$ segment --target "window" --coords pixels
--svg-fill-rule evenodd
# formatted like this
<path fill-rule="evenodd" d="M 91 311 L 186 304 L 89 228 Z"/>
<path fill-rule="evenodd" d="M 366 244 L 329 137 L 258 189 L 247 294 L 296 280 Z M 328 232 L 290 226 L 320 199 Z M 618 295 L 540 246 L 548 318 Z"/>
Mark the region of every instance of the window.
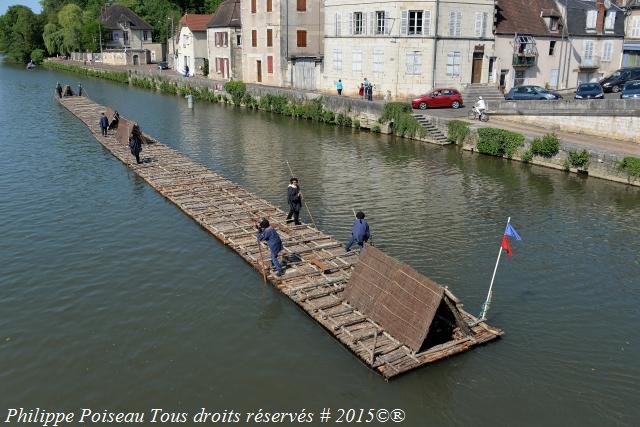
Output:
<path fill-rule="evenodd" d="M 341 34 L 341 15 L 340 13 L 336 13 L 335 16 L 335 36 L 340 36 Z"/>
<path fill-rule="evenodd" d="M 251 0 L 251 13 L 254 13 L 255 15 L 257 7 L 256 6 L 256 1 L 258 0 Z"/>
<path fill-rule="evenodd" d="M 266 40 L 267 47 L 272 47 L 273 45 L 273 30 L 271 29 L 267 29 L 267 35 L 266 33 L 267 42 Z"/>
<path fill-rule="evenodd" d="M 272 0 L 267 0 L 266 3 L 266 12 L 272 12 Z"/>
<path fill-rule="evenodd" d="M 363 13 L 361 12 L 354 12 L 352 16 L 353 22 L 353 29 L 352 34 L 356 35 L 360 35 L 363 34 Z"/>
<path fill-rule="evenodd" d="M 118 39 L 114 39 L 114 33 L 112 32 L 108 32 L 108 38 L 107 36 L 108 41 L 111 41 L 116 40 Z"/>
<path fill-rule="evenodd" d="M 306 0 L 297 0 L 297 11 L 301 11 L 302 12 L 307 10 L 306 4 Z"/>
<path fill-rule="evenodd" d="M 477 12 L 475 16 L 475 36 L 478 37 L 485 37 L 486 33 L 487 25 L 487 13 Z"/>
<path fill-rule="evenodd" d="M 373 72 L 380 72 L 380 73 L 384 72 L 384 49 L 380 48 L 374 48 L 373 53 Z"/>
<path fill-rule="evenodd" d="M 236 42 L 238 47 L 242 46 L 242 39 L 240 34 L 239 34 L 237 35 L 236 36 Z"/>
<path fill-rule="evenodd" d="M 257 47 L 257 30 L 252 30 L 251 34 L 252 40 L 252 47 Z"/>
<path fill-rule="evenodd" d="M 614 29 L 616 15 L 615 11 L 608 10 L 610 11 L 606 11 L 604 26 L 605 31 L 613 31 Z"/>
<path fill-rule="evenodd" d="M 559 18 L 557 17 L 550 17 L 549 26 L 550 31 L 558 31 Z"/>
<path fill-rule="evenodd" d="M 123 37 L 125 44 L 129 42 L 129 33 L 128 31 L 124 31 L 123 33 Z"/>
<path fill-rule="evenodd" d="M 406 57 L 406 75 L 422 75 L 422 52 L 416 51 L 412 52 L 407 52 Z"/>
<path fill-rule="evenodd" d="M 423 35 L 423 11 L 413 11 L 413 10 L 408 13 L 409 20 L 408 25 L 408 35 Z"/>
<path fill-rule="evenodd" d="M 447 76 L 456 77 L 460 75 L 460 66 L 461 52 L 450 52 L 447 56 Z"/>
<path fill-rule="evenodd" d="M 228 33 L 224 32 L 216 32 L 215 35 L 215 46 L 218 47 L 228 47 Z"/>
<path fill-rule="evenodd" d="M 376 20 L 374 26 L 375 24 L 375 34 L 379 35 L 381 34 L 385 34 L 386 26 L 386 15 L 385 11 L 376 11 L 375 14 Z"/>
<path fill-rule="evenodd" d="M 557 88 L 558 87 L 559 75 L 559 69 L 551 69 L 550 74 L 549 82 L 550 84 L 553 88 Z"/>
<path fill-rule="evenodd" d="M 640 16 L 634 16 L 632 20 L 631 31 L 631 36 L 634 37 L 640 37 Z"/>
<path fill-rule="evenodd" d="M 354 49 L 352 52 L 352 71 L 355 72 L 361 72 L 362 70 L 362 50 L 360 49 Z"/>
<path fill-rule="evenodd" d="M 220 64 L 221 58 L 216 57 L 215 60 L 215 71 L 216 73 L 220 73 Z"/>
<path fill-rule="evenodd" d="M 305 30 L 297 30 L 297 47 L 307 47 L 307 31 Z"/>
<path fill-rule="evenodd" d="M 269 74 L 273 74 L 273 56 L 267 56 L 267 73 Z"/>
<path fill-rule="evenodd" d="M 554 55 L 555 45 L 556 45 L 556 41 L 550 41 L 549 46 L 549 55 L 552 56 Z"/>
<path fill-rule="evenodd" d="M 144 41 L 148 41 L 149 37 L 149 32 L 147 31 L 143 31 L 143 39 Z"/>
<path fill-rule="evenodd" d="M 604 41 L 603 48 L 602 57 L 602 61 L 611 61 L 612 59 L 612 53 L 613 45 L 612 41 Z"/>
<path fill-rule="evenodd" d="M 590 62 L 593 58 L 594 42 L 590 40 L 586 40 L 584 41 L 583 50 L 583 61 Z"/>
<path fill-rule="evenodd" d="M 462 16 L 461 12 L 451 11 L 449 18 L 449 36 L 461 36 L 461 26 Z"/>
<path fill-rule="evenodd" d="M 587 10 L 586 25 L 586 29 L 588 29 L 595 30 L 597 17 L 597 11 L 595 10 L 589 10 L 588 12 Z"/>
<path fill-rule="evenodd" d="M 342 71 L 342 50 L 340 49 L 334 49 L 333 52 L 333 70 L 336 71 Z"/>

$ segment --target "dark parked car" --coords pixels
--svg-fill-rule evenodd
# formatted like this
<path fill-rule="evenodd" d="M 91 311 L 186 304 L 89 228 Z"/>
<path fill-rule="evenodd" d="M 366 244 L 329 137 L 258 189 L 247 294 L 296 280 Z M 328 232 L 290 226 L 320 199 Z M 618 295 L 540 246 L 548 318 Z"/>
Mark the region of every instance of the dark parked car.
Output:
<path fill-rule="evenodd" d="M 506 100 L 553 100 L 562 99 L 562 96 L 558 93 L 549 91 L 542 87 L 538 86 L 532 86 L 528 85 L 524 86 L 515 87 L 510 90 L 505 97 Z"/>
<path fill-rule="evenodd" d="M 411 101 L 412 108 L 417 109 L 423 109 L 439 107 L 450 107 L 457 109 L 463 105 L 463 100 L 461 94 L 455 89 L 444 88 L 446 89 L 434 89 L 431 93 L 419 96 Z"/>
<path fill-rule="evenodd" d="M 604 92 L 612 92 L 616 93 L 622 90 L 626 82 L 630 80 L 640 80 L 640 67 L 628 67 L 626 68 L 622 68 L 616 71 L 611 75 L 603 79 L 599 82 L 603 88 Z"/>
<path fill-rule="evenodd" d="M 157 64 L 158 69 L 162 70 L 166 70 L 169 69 L 168 63 L 166 62 L 161 62 Z"/>
<path fill-rule="evenodd" d="M 584 83 L 580 84 L 576 90 L 575 99 L 601 99 L 605 96 L 602 87 L 597 83 Z"/>
<path fill-rule="evenodd" d="M 626 82 L 620 96 L 621 99 L 640 98 L 640 80 L 633 80 Z"/>

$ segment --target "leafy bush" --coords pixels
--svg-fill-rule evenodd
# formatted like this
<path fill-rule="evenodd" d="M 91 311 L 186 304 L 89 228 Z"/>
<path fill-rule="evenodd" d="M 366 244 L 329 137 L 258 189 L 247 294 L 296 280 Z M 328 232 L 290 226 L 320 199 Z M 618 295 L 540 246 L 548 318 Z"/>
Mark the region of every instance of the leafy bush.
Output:
<path fill-rule="evenodd" d="M 229 81 L 224 84 L 224 90 L 231 95 L 234 105 L 240 105 L 244 96 L 246 92 L 246 84 L 242 81 Z"/>
<path fill-rule="evenodd" d="M 203 64 L 202 68 L 203 76 L 206 77 L 209 75 L 209 62 L 207 58 L 204 58 L 203 60 Z"/>
<path fill-rule="evenodd" d="M 477 144 L 477 149 L 480 153 L 498 156 L 506 156 L 507 158 L 511 158 L 518 148 L 524 145 L 524 136 L 518 133 L 496 128 L 480 128 L 478 131 L 479 142 Z"/>
<path fill-rule="evenodd" d="M 447 126 L 448 128 L 448 137 L 449 141 L 457 144 L 461 144 L 465 139 L 468 135 L 470 131 L 469 125 L 467 122 L 459 120 L 450 120 Z"/>
<path fill-rule="evenodd" d="M 589 161 L 590 155 L 585 149 L 579 152 L 575 150 L 570 150 L 568 154 L 568 158 L 565 162 L 565 169 L 568 166 L 572 166 L 572 167 L 585 169 Z"/>
<path fill-rule="evenodd" d="M 530 162 L 533 158 L 533 155 L 532 150 L 526 150 L 522 155 L 521 160 L 526 163 Z"/>
<path fill-rule="evenodd" d="M 131 85 L 134 86 L 145 89 L 155 89 L 156 86 L 154 81 L 151 79 L 132 77 L 131 81 Z"/>
<path fill-rule="evenodd" d="M 41 64 L 43 61 L 45 57 L 45 53 L 43 49 L 42 49 L 37 48 L 32 51 L 30 56 L 32 61 L 37 64 Z"/>
<path fill-rule="evenodd" d="M 358 129 L 361 127 L 361 123 L 359 119 L 355 119 L 354 121 L 353 119 L 353 127 L 354 127 Z"/>
<path fill-rule="evenodd" d="M 552 133 L 544 135 L 542 138 L 536 138 L 532 141 L 531 146 L 531 153 L 538 155 L 545 157 L 552 157 L 559 153 L 560 146 L 559 139 L 555 134 Z"/>
<path fill-rule="evenodd" d="M 243 96 L 242 103 L 246 107 L 251 109 L 255 109 L 258 108 L 258 101 L 252 96 L 248 93 L 247 93 Z"/>
<path fill-rule="evenodd" d="M 379 133 L 381 132 L 381 128 L 379 124 L 378 125 L 377 123 L 372 126 L 371 131 L 375 133 Z"/>
<path fill-rule="evenodd" d="M 412 109 L 410 104 L 405 102 L 390 102 L 385 105 L 383 113 L 379 121 L 382 123 L 389 122 L 393 122 L 393 130 L 396 135 L 402 136 L 417 137 L 415 136 L 424 137 L 426 134 L 426 129 L 424 129 L 412 115 Z"/>
<path fill-rule="evenodd" d="M 323 113 L 322 121 L 325 123 L 334 123 L 335 119 L 335 115 L 332 111 L 326 110 Z"/>
<path fill-rule="evenodd" d="M 168 82 L 164 80 L 162 80 L 159 86 L 159 90 L 163 93 L 171 95 L 176 95 L 177 91 L 177 87 L 175 85 Z"/>
<path fill-rule="evenodd" d="M 634 157 L 625 157 L 620 163 L 620 168 L 625 171 L 626 171 L 629 177 L 640 177 L 640 158 Z"/>
<path fill-rule="evenodd" d="M 55 61 L 48 60 L 43 62 L 43 67 L 49 69 L 70 72 L 91 77 L 96 77 L 120 83 L 129 84 L 129 77 L 127 72 L 114 72 L 110 71 L 93 69 L 62 63 Z"/>

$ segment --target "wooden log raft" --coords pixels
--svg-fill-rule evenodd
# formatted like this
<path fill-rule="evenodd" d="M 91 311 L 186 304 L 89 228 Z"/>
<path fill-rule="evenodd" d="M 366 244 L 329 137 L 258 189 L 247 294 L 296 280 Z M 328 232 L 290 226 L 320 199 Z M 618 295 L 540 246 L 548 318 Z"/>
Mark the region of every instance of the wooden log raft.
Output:
<path fill-rule="evenodd" d="M 268 281 L 298 305 L 368 366 L 388 379 L 404 372 L 466 350 L 470 347 L 498 338 L 503 332 L 490 327 L 464 311 L 458 299 L 447 289 L 448 303 L 458 307 L 460 315 L 454 321 L 466 323 L 464 336 L 419 353 L 411 349 L 368 316 L 344 300 L 344 291 L 358 258 L 356 252 L 345 252 L 343 245 L 334 238 L 309 225 L 289 226 L 286 222 L 286 213 L 269 202 L 260 198 L 184 155 L 144 134 L 151 144 L 145 144 L 141 156 L 144 162 L 137 165 L 126 144 L 117 140 L 123 139 L 123 123 L 134 123 L 120 116 L 119 139 L 114 131 L 106 137 L 101 136 L 98 121 L 101 112 L 112 111 L 85 97 L 65 97 L 57 101 L 88 126 L 98 141 L 117 158 L 216 238 L 227 245 L 261 273 L 266 268 L 261 261 L 253 227 L 256 219 L 266 216 L 281 235 L 284 245 L 284 258 L 288 260 L 285 276 L 278 277 L 271 271 L 265 272 Z"/>

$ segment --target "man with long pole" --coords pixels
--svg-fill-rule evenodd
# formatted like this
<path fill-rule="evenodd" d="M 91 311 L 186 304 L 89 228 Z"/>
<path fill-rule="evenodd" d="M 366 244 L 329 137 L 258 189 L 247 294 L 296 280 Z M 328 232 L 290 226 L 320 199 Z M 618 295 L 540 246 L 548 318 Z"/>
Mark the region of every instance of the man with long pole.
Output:
<path fill-rule="evenodd" d="M 304 204 L 306 209 L 313 224 L 316 229 L 317 227 L 317 226 L 308 206 L 301 192 L 298 192 L 299 195 L 301 199 Z M 294 175 L 292 169 L 289 164 L 288 159 L 286 162 L 292 177 L 293 179 Z"/>

